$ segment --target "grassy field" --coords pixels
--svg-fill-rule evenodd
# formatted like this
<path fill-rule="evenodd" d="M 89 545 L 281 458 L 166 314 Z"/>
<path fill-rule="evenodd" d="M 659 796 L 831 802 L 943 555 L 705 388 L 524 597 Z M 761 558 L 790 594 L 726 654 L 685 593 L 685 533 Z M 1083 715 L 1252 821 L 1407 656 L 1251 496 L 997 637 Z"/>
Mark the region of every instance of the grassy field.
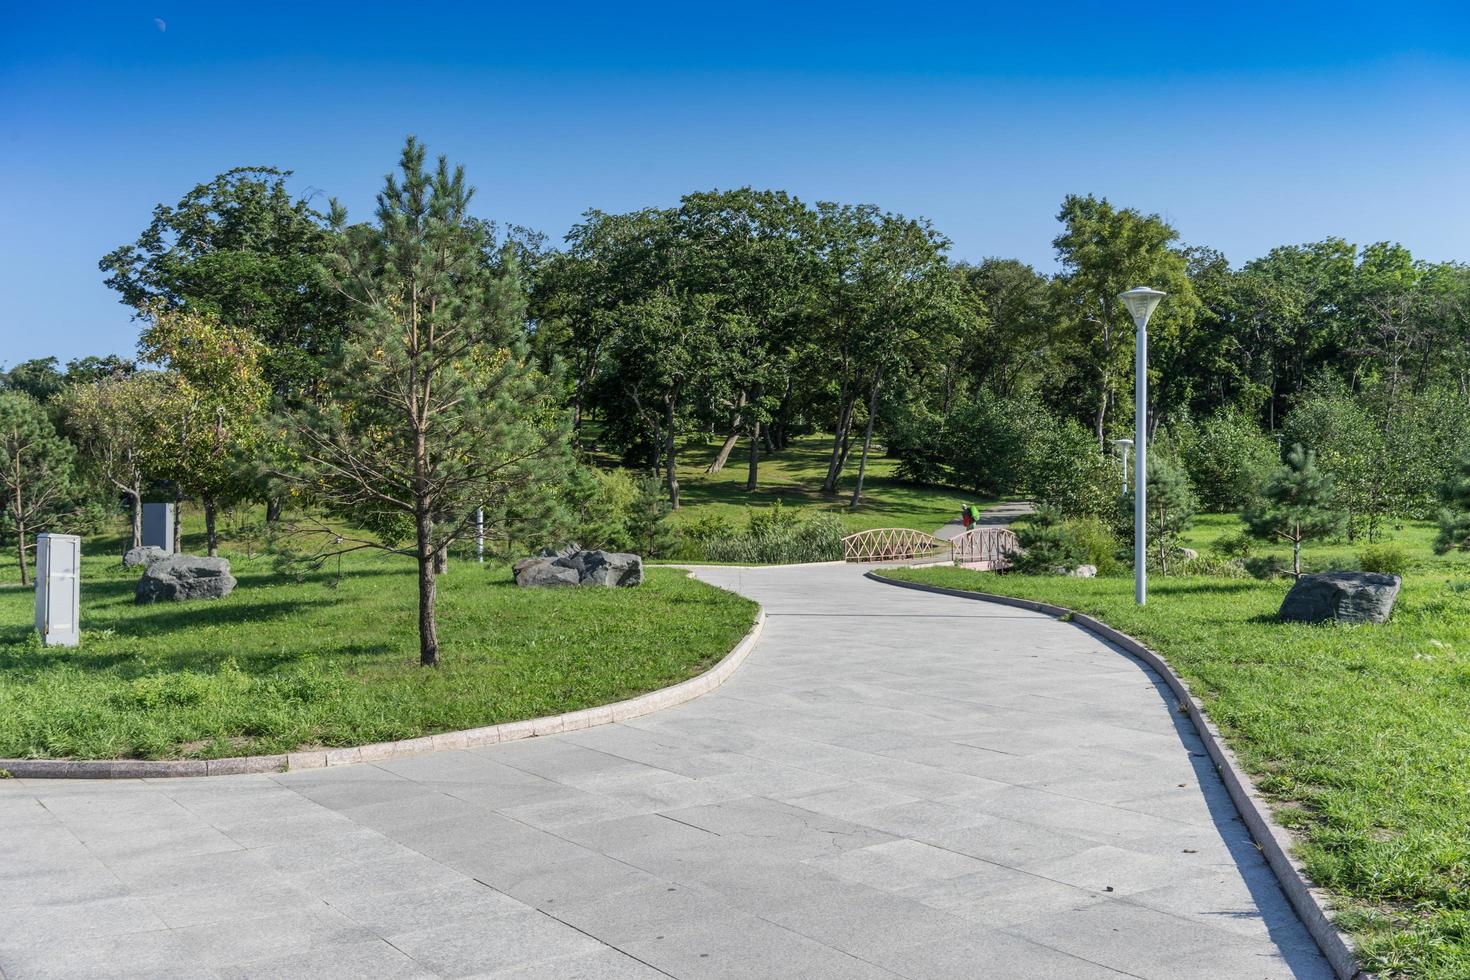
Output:
<path fill-rule="evenodd" d="M 1411 525 L 1393 533 L 1415 559 L 1390 622 L 1383 626 L 1310 626 L 1280 623 L 1275 614 L 1289 583 L 1197 577 L 1153 578 L 1147 607 L 1133 605 L 1131 579 L 1004 576 L 950 568 L 900 570 L 886 574 L 917 581 L 1041 600 L 1087 612 L 1139 638 L 1164 655 L 1199 695 L 1261 789 L 1277 803 L 1277 820 L 1297 831 L 1300 854 L 1312 876 L 1337 897 L 1340 925 L 1355 936 L 1366 968 L 1396 977 L 1470 978 L 1470 568 L 1463 560 L 1437 558 L 1427 553 L 1428 525 Z M 1212 539 L 1239 527 L 1234 517 L 1207 517 L 1192 531 L 1190 543 L 1203 551 Z M 1352 557 L 1354 546 L 1334 543 L 1312 548 L 1309 557 L 1323 564 Z"/>
<path fill-rule="evenodd" d="M 704 471 L 718 453 L 717 443 L 692 442 L 683 447 L 679 474 L 683 504 L 674 519 L 688 523 L 714 514 L 742 526 L 749 509 L 771 507 L 778 499 L 783 507 L 806 511 L 829 511 L 839 515 L 850 532 L 879 527 L 907 527 L 931 532 L 957 517 L 963 503 L 985 503 L 984 499 L 950 489 L 909 483 L 893 477 L 896 461 L 878 454 L 869 461 L 862 503 L 855 511 L 847 507 L 856 478 L 857 462 L 854 455 L 835 495 L 821 493 L 831 447 L 831 435 L 816 434 L 798 437 L 775 455 L 763 456 L 759 468 L 759 488 L 752 493 L 744 490 L 748 472 L 747 445 L 741 444 L 721 473 L 710 475 Z"/>
<path fill-rule="evenodd" d="M 0 756 L 106 758 L 216 757 L 365 743 L 493 724 L 611 702 L 689 678 L 730 651 L 754 620 L 755 604 L 667 570 L 655 568 L 637 589 L 519 590 L 504 567 L 455 561 L 440 582 L 439 623 L 444 665 L 436 671 L 417 667 L 416 595 L 412 563 L 384 557 L 344 559 L 340 581 L 334 568 L 299 581 L 276 573 L 269 559 L 229 554 L 239 586 L 223 600 L 141 606 L 132 603 L 138 572 L 121 570 L 115 541 L 89 542 L 83 570 L 83 640 L 79 649 L 42 648 L 32 629 L 33 593 L 12 584 L 0 589 Z M 14 562 L 0 572 L 10 584 L 16 580 Z"/>

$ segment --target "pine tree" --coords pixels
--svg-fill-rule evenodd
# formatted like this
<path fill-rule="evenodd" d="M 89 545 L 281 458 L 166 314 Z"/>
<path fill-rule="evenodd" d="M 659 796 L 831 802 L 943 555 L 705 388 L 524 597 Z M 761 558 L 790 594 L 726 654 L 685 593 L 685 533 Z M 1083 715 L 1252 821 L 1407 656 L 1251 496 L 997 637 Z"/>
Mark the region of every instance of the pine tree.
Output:
<path fill-rule="evenodd" d="M 1293 576 L 1301 577 L 1301 546 L 1305 540 L 1330 536 L 1342 532 L 1346 516 L 1337 503 L 1333 479 L 1318 468 L 1315 454 L 1295 443 L 1286 456 L 1285 464 L 1267 478 L 1261 489 L 1261 499 L 1244 513 L 1244 518 L 1251 535 L 1266 540 L 1290 541 L 1293 551 Z"/>
<path fill-rule="evenodd" d="M 1152 453 L 1147 458 L 1147 480 L 1145 500 L 1147 506 L 1146 523 L 1150 541 L 1156 551 L 1160 572 L 1167 575 L 1169 555 L 1176 549 L 1179 535 L 1191 525 L 1198 508 L 1197 501 L 1188 477 L 1182 466 L 1162 453 Z"/>
<path fill-rule="evenodd" d="M 1440 496 L 1443 506 L 1438 514 L 1439 533 L 1434 546 L 1437 553 L 1443 554 L 1453 550 L 1470 551 L 1470 453 L 1460 458 L 1440 488 Z"/>
<path fill-rule="evenodd" d="M 452 170 L 443 156 L 432 171 L 425 168 L 425 149 L 410 136 L 400 159 L 401 178 L 390 175 L 378 199 L 376 225 L 346 227 L 344 211 L 333 204 L 333 224 L 344 246 L 331 267 L 335 282 L 351 298 L 355 316 L 341 356 L 327 375 L 333 401 L 288 412 L 281 417 L 288 450 L 274 468 L 310 500 L 374 533 L 352 538 L 322 524 L 314 529 L 333 536 L 334 553 L 372 547 L 415 558 L 418 566 L 420 662 L 428 667 L 440 663 L 436 610 L 435 557 L 475 528 L 475 509 L 484 507 L 487 533 L 513 534 L 516 515 L 540 512 L 523 501 L 541 493 L 565 467 L 566 419 L 557 404 L 558 386 L 531 365 L 525 345 L 525 296 L 508 251 L 492 255 L 485 225 L 470 218 L 467 209 L 472 193 L 459 166 Z"/>
<path fill-rule="evenodd" d="M 664 494 L 659 480 L 652 476 L 646 476 L 639 481 L 637 495 L 634 499 L 627 517 L 627 533 L 635 548 L 645 557 L 662 557 L 671 553 L 676 543 L 677 535 L 670 522 L 671 505 Z"/>

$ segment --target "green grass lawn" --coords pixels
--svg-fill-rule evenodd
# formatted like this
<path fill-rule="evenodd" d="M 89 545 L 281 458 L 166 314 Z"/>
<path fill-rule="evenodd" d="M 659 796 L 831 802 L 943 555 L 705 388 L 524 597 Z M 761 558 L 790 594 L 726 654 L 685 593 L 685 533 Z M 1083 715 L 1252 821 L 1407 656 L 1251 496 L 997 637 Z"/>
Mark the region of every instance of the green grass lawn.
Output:
<path fill-rule="evenodd" d="M 931 532 L 957 517 L 963 503 L 984 503 L 983 498 L 950 489 L 909 483 L 893 477 L 896 461 L 877 453 L 870 460 L 864 483 L 863 501 L 855 511 L 847 507 L 857 477 L 856 449 L 834 496 L 821 493 L 831 448 L 831 435 L 815 434 L 795 438 L 783 451 L 761 457 L 758 490 L 747 493 L 748 445 L 742 442 L 721 473 L 710 475 L 704 471 L 718 453 L 719 444 L 693 440 L 682 448 L 679 469 L 682 505 L 675 519 L 683 524 L 714 514 L 742 527 L 749 508 L 768 508 L 779 500 L 783 507 L 805 511 L 829 511 L 840 515 L 849 532 L 881 527 L 907 527 Z"/>
<path fill-rule="evenodd" d="M 8 584 L 0 590 L 0 757 L 199 758 L 283 752 L 303 747 L 352 745 L 501 723 L 613 702 L 694 676 L 726 654 L 752 625 L 756 604 L 666 569 L 651 569 L 644 586 L 633 589 L 521 590 L 513 585 L 506 567 L 455 561 L 439 585 L 439 626 L 444 666 L 436 670 L 417 667 L 416 583 L 411 561 L 381 557 L 344 558 L 340 583 L 333 569 L 299 581 L 276 574 L 269 559 L 229 554 L 239 586 L 223 600 L 136 606 L 132 594 L 139 572 L 121 569 L 116 540 L 88 541 L 83 571 L 82 644 L 74 649 L 40 647 L 33 629 L 33 593 L 17 586 L 14 562 L 0 569 Z"/>
<path fill-rule="evenodd" d="M 1422 553 L 1427 528 L 1413 525 L 1403 531 L 1419 562 L 1407 577 L 1391 622 L 1382 626 L 1311 626 L 1279 623 L 1275 615 L 1289 583 L 1213 578 L 1153 578 L 1147 607 L 1134 606 L 1131 577 L 1080 579 L 1000 575 L 950 568 L 887 571 L 896 578 L 1046 601 L 1086 612 L 1146 642 L 1186 678 L 1262 790 L 1277 803 L 1277 820 L 1298 832 L 1299 852 L 1311 875 L 1340 902 L 1338 923 L 1357 939 L 1365 968 L 1395 977 L 1470 978 L 1470 569 L 1462 560 L 1436 559 Z M 1200 544 L 1239 525 L 1235 518 L 1204 519 L 1191 537 Z M 1353 554 L 1350 545 L 1330 544 L 1314 549 L 1316 558 Z"/>

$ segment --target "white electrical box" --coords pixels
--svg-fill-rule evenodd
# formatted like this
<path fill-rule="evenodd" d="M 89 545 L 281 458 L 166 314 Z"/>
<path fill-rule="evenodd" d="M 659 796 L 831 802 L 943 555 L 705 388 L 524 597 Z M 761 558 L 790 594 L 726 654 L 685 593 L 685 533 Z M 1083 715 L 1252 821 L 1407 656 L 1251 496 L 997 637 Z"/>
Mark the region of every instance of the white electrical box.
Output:
<path fill-rule="evenodd" d="M 79 642 L 80 537 L 75 535 L 42 533 L 36 537 L 36 553 L 35 624 L 44 646 L 76 646 Z"/>

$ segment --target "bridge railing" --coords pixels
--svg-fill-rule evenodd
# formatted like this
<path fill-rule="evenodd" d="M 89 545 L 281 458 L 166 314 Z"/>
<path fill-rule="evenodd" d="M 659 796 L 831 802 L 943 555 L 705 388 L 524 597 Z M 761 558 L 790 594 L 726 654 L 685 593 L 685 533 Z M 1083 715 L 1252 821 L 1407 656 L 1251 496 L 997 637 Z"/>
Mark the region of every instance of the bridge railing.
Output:
<path fill-rule="evenodd" d="M 1020 547 L 1016 534 L 1007 527 L 977 527 L 956 536 L 950 541 L 952 559 L 957 565 L 980 570 L 1001 570 L 1009 567 L 1011 555 L 1019 551 Z"/>
<path fill-rule="evenodd" d="M 942 557 L 949 548 L 948 543 L 927 533 L 907 528 L 879 528 L 854 533 L 843 538 L 844 561 L 851 562 L 905 561 Z"/>

